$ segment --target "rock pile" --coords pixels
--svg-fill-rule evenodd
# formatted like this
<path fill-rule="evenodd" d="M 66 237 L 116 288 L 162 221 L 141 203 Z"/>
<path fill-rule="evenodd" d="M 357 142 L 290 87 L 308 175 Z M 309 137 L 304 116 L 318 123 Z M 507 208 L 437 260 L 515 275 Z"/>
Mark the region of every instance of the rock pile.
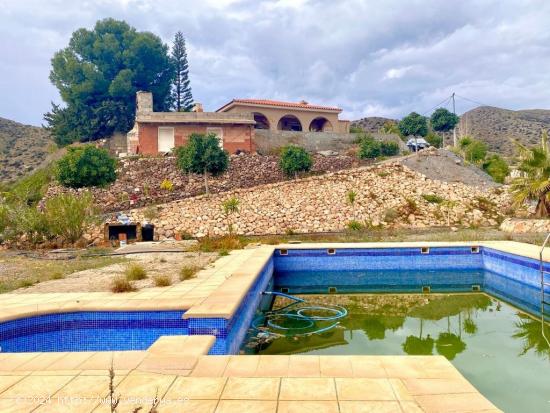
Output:
<path fill-rule="evenodd" d="M 550 232 L 550 219 L 532 219 L 506 218 L 500 226 L 500 229 L 505 232 L 512 233 L 546 233 Z"/>
<path fill-rule="evenodd" d="M 155 207 L 156 218 L 151 220 L 155 227 L 155 233 L 161 240 L 186 233 L 197 237 L 226 234 L 230 221 L 238 234 L 282 234 L 290 232 L 307 233 L 344 230 L 352 219 L 365 226 L 382 227 L 474 226 L 497 225 L 503 219 L 511 201 L 503 187 L 481 190 L 459 183 L 448 183 L 432 180 L 400 164 L 388 163 L 369 167 L 363 167 L 297 180 L 264 185 L 251 189 L 240 189 L 230 192 L 179 200 Z M 240 200 L 239 212 L 228 218 L 224 216 L 221 203 L 232 195 Z M 150 213 L 150 208 L 130 210 L 129 215 L 133 221 L 142 222 Z M 351 189 L 357 193 L 355 204 L 351 205 L 347 202 L 347 194 Z M 90 234 L 88 238 L 99 238 L 99 233 Z"/>
<path fill-rule="evenodd" d="M 106 188 L 92 188 L 92 192 L 96 203 L 105 212 L 119 211 L 154 204 L 163 203 L 204 194 L 204 180 L 202 176 L 194 175 L 186 176 L 177 169 L 174 157 L 158 158 L 146 158 L 121 159 L 117 173 L 117 181 Z M 210 192 L 217 193 L 243 188 L 247 188 L 270 183 L 284 181 L 285 179 L 278 165 L 279 158 L 275 156 L 265 156 L 254 154 L 232 155 L 229 171 L 218 177 L 208 179 Z M 334 156 L 328 157 L 314 154 L 314 163 L 311 173 L 313 175 L 350 168 L 359 165 L 359 161 L 355 157 L 345 156 Z M 59 186 L 53 186 L 48 189 L 46 198 L 64 192 L 75 191 Z M 173 184 L 172 190 L 162 189 L 161 184 L 166 179 Z"/>

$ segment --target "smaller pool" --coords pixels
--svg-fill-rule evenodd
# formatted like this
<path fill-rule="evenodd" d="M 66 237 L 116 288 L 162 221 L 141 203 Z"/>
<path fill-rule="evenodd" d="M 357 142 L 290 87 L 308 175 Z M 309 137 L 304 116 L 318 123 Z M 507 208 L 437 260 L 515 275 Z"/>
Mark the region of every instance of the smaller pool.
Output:
<path fill-rule="evenodd" d="M 51 352 L 131 350 L 145 350 L 161 336 L 168 335 L 188 335 L 188 330 L 186 322 L 182 317 L 185 311 L 134 311 L 114 312 L 84 311 L 43 315 L 24 318 L 6 322 L 0 324 L 0 352 L 8 353 L 17 352 Z"/>

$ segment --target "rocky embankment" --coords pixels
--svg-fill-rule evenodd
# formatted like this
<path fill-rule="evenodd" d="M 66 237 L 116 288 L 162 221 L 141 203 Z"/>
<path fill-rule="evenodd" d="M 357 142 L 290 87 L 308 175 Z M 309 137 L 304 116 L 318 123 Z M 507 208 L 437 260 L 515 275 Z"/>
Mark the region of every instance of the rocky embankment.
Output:
<path fill-rule="evenodd" d="M 204 193 L 204 180 L 202 176 L 194 175 L 187 176 L 178 171 L 174 157 L 159 158 L 145 157 L 120 160 L 116 182 L 105 188 L 95 188 L 91 189 L 96 204 L 105 212 L 120 211 L 143 206 L 168 202 L 196 196 Z M 217 193 L 282 181 L 286 179 L 278 166 L 279 158 L 275 156 L 249 155 L 232 155 L 229 171 L 221 176 L 209 179 L 210 193 Z M 311 174 L 316 175 L 332 171 L 347 169 L 360 165 L 361 161 L 351 156 L 328 156 L 314 155 L 314 163 Z M 56 185 L 49 188 L 45 197 L 49 197 L 62 192 L 76 192 L 76 191 Z M 171 189 L 164 189 L 160 186 L 165 179 L 173 185 Z"/>
<path fill-rule="evenodd" d="M 229 218 L 237 234 L 282 234 L 290 232 L 307 233 L 344 230 L 352 219 L 366 226 L 396 227 L 461 226 L 466 227 L 496 225 L 504 219 L 504 211 L 509 209 L 510 199 L 503 188 L 486 188 L 482 190 L 459 183 L 447 183 L 429 179 L 423 175 L 397 163 L 387 163 L 368 167 L 356 168 L 293 181 L 288 181 L 228 192 L 179 200 L 154 207 L 156 217 L 150 220 L 155 226 L 155 234 L 161 239 L 176 237 L 180 233 L 199 237 L 227 234 L 228 223 L 221 206 L 222 202 L 233 195 L 240 200 L 239 212 Z M 143 222 L 151 213 L 151 208 L 138 208 L 128 212 L 134 222 Z M 351 189 L 357 193 L 355 204 L 351 205 L 347 200 L 347 194 Z M 88 239 L 100 240 L 101 236 L 99 229 L 88 235 Z"/>

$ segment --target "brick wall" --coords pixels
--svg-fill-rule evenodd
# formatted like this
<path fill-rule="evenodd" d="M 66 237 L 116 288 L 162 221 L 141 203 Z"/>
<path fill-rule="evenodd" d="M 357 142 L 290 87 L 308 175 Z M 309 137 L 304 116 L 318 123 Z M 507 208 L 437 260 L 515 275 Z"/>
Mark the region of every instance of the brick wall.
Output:
<path fill-rule="evenodd" d="M 238 150 L 249 152 L 255 152 L 255 147 L 253 141 L 254 130 L 252 125 L 211 125 L 189 124 L 157 123 L 140 123 L 138 135 L 139 147 L 139 153 L 147 155 L 156 155 L 158 152 L 158 128 L 163 126 L 174 127 L 174 138 L 176 147 L 186 144 L 189 138 L 192 133 L 207 133 L 207 127 L 221 128 L 223 131 L 223 139 L 224 147 L 231 155 Z"/>

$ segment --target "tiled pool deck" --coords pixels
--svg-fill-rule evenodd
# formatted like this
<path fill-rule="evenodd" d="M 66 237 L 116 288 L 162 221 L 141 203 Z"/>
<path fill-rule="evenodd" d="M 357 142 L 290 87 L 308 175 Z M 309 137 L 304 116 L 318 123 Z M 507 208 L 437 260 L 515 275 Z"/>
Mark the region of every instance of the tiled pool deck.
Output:
<path fill-rule="evenodd" d="M 214 336 L 193 335 L 161 338 L 146 351 L 50 353 L 0 353 L 0 412 L 110 412 L 109 406 L 101 398 L 108 395 L 108 369 L 112 364 L 116 373 L 116 394 L 122 397 L 117 412 L 129 412 L 141 404 L 147 413 L 150 404 L 147 400 L 157 396 L 162 399 L 159 412 L 350 412 L 495 412 L 500 411 L 479 393 L 443 356 L 215 356 L 207 354 L 214 341 Z M 199 273 L 196 278 L 166 288 L 152 288 L 134 293 L 116 294 L 107 293 L 5 294 L 0 296 L 0 322 L 31 315 L 57 312 L 104 310 L 187 310 L 186 318 L 229 318 L 234 315 L 241 302 L 276 248 L 367 248 L 459 246 L 486 246 L 501 251 L 538 259 L 538 246 L 506 241 L 491 242 L 426 243 L 295 244 L 283 246 L 265 246 L 233 252 Z"/>

